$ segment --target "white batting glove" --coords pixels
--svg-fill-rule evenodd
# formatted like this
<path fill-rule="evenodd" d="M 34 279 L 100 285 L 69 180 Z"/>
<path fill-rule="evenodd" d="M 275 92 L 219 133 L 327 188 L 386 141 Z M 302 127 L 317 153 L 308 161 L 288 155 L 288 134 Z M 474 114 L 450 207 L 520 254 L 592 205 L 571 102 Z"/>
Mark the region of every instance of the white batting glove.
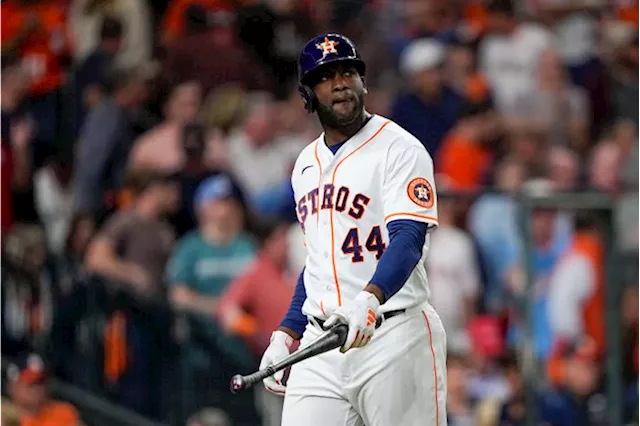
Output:
<path fill-rule="evenodd" d="M 290 355 L 290 349 L 294 340 L 290 335 L 280 330 L 277 330 L 272 333 L 269 346 L 264 353 L 260 363 L 259 369 L 263 369 L 280 361 Z M 286 388 L 282 382 L 284 375 L 284 369 L 262 380 L 266 389 L 270 392 L 279 395 L 284 395 Z"/>
<path fill-rule="evenodd" d="M 348 325 L 348 334 L 344 345 L 340 348 L 340 352 L 344 353 L 353 348 L 363 347 L 369 343 L 375 330 L 377 311 L 380 305 L 378 298 L 372 293 L 365 291 L 361 291 L 354 300 L 350 303 L 337 308 L 324 324 L 325 329 L 330 328 L 337 324 L 342 323 Z"/>

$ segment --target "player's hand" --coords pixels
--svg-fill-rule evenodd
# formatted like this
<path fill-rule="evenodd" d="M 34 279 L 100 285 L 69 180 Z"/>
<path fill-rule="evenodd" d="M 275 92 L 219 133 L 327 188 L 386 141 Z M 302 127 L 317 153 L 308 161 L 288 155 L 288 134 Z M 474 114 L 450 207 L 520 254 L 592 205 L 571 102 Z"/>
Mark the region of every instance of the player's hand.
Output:
<path fill-rule="evenodd" d="M 288 356 L 289 356 L 291 347 L 293 343 L 293 338 L 288 334 L 279 330 L 277 330 L 272 333 L 269 346 L 264 353 L 260 363 L 259 369 L 263 369 L 280 361 Z M 286 389 L 284 384 L 282 382 L 284 375 L 284 369 L 264 379 L 263 383 L 265 387 L 269 392 L 280 395 L 284 395 Z"/>
<path fill-rule="evenodd" d="M 341 323 L 348 325 L 348 334 L 344 345 L 340 348 L 340 352 L 344 353 L 353 348 L 363 347 L 369 343 L 375 330 L 377 311 L 380 305 L 378 298 L 372 293 L 365 291 L 361 291 L 354 300 L 350 303 L 337 308 L 329 318 L 324 322 L 324 328 L 327 329 Z"/>

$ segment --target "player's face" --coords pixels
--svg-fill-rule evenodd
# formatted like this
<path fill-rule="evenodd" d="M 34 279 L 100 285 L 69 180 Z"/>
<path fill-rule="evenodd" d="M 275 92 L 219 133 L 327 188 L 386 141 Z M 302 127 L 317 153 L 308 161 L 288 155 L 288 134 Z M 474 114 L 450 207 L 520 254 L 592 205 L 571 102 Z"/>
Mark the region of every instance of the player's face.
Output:
<path fill-rule="evenodd" d="M 314 87 L 314 91 L 318 100 L 317 113 L 321 123 L 332 128 L 341 128 L 355 122 L 363 113 L 365 92 L 363 80 L 353 65 L 343 64 L 336 64 L 327 66 L 319 70 L 318 81 Z"/>

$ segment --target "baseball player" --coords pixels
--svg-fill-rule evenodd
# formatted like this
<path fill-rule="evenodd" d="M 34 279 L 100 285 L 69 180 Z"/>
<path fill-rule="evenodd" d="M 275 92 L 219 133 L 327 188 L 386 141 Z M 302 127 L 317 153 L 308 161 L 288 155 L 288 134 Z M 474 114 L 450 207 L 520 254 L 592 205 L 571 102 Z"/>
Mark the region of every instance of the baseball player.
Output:
<path fill-rule="evenodd" d="M 365 86 L 365 65 L 352 41 L 339 34 L 327 34 L 312 39 L 304 46 L 299 59 L 300 91 L 308 111 L 316 113 L 324 132 L 301 152 L 291 173 L 298 218 L 304 232 L 307 258 L 288 312 L 263 355 L 260 369 L 287 357 L 295 339 L 304 347 L 330 327 L 340 323 L 348 324 L 347 340 L 341 348 L 311 358 L 292 366 L 286 385 L 281 372 L 264 380 L 265 387 L 272 392 L 285 395 L 282 422 L 283 426 L 405 426 L 446 425 L 446 341 L 445 332 L 435 310 L 428 304 L 429 292 L 424 262 L 429 243 L 429 232 L 437 226 L 437 206 L 432 159 L 421 143 L 398 125 L 386 118 L 368 113 L 364 108 Z"/>

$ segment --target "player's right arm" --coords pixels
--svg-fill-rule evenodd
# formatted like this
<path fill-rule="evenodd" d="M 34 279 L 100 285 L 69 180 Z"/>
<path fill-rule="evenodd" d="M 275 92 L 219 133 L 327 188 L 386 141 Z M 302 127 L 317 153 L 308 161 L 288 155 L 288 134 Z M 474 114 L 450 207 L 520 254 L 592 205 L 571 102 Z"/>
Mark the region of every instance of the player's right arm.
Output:
<path fill-rule="evenodd" d="M 278 362 L 287 357 L 290 353 L 294 340 L 299 340 L 303 333 L 307 323 L 307 318 L 302 312 L 302 306 L 306 298 L 306 292 L 303 278 L 304 268 L 300 275 L 288 310 L 278 329 L 272 333 L 270 343 L 261 360 L 259 368 L 263 369 Z M 264 379 L 263 383 L 266 389 L 274 394 L 283 395 L 286 389 L 282 381 L 284 374 L 284 370 Z"/>

